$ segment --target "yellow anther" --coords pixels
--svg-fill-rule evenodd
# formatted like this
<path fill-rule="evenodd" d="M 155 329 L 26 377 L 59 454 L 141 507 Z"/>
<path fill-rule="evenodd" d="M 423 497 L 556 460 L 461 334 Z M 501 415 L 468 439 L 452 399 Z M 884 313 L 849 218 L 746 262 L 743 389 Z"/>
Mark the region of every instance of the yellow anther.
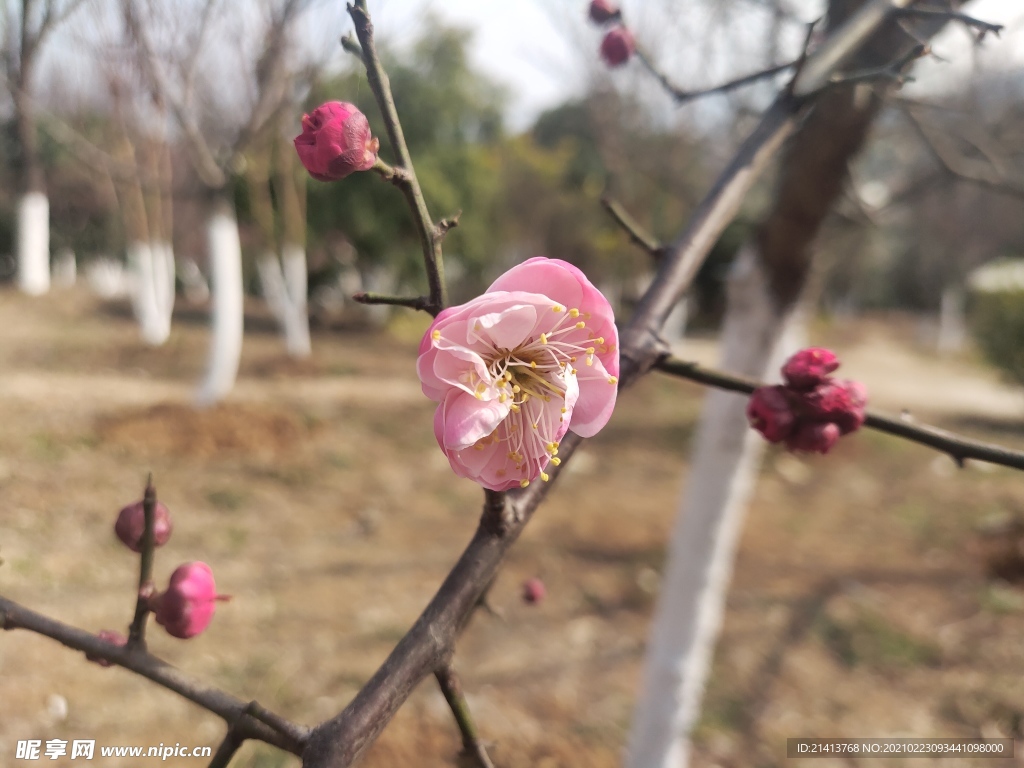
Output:
<path fill-rule="evenodd" d="M 586 365 L 588 366 L 592 366 L 593 364 L 593 357 L 588 357 L 586 361 Z"/>
<path fill-rule="evenodd" d="M 521 409 L 520 408 L 519 406 L 514 403 L 510 405 L 510 410 L 514 413 L 519 413 Z"/>
<path fill-rule="evenodd" d="M 442 336 L 440 330 L 434 330 L 431 335 L 434 340 L 440 340 Z"/>
<path fill-rule="evenodd" d="M 499 469 L 495 474 L 499 477 L 503 477 L 507 475 L 506 470 L 502 469 Z"/>
<path fill-rule="evenodd" d="M 579 374 L 578 373 L 578 370 L 575 368 L 572 369 L 572 374 L 575 375 Z"/>
<path fill-rule="evenodd" d="M 540 340 L 543 345 L 545 345 L 549 342 L 547 340 L 548 338 L 546 333 L 541 333 L 540 336 Z"/>
<path fill-rule="evenodd" d="M 556 313 L 560 313 L 560 312 L 564 311 L 564 308 L 557 304 L 552 307 L 552 311 Z"/>
<path fill-rule="evenodd" d="M 537 430 L 538 428 L 538 424 L 536 423 L 532 423 L 531 425 L 534 430 Z"/>
<path fill-rule="evenodd" d="M 608 379 L 608 383 L 613 384 L 617 384 L 618 379 L 614 376 L 609 376 Z"/>
<path fill-rule="evenodd" d="M 475 398 L 479 400 L 483 400 L 481 391 L 475 391 L 474 394 Z"/>
<path fill-rule="evenodd" d="M 541 472 L 540 477 L 542 481 L 547 482 L 550 480 L 550 476 L 546 473 L 545 472 Z"/>
<path fill-rule="evenodd" d="M 578 309 L 574 308 L 569 310 L 569 315 L 574 318 L 580 316 L 580 312 Z"/>
<path fill-rule="evenodd" d="M 520 486 L 521 488 L 525 488 L 530 485 L 530 480 L 524 479 L 520 481 Z"/>
<path fill-rule="evenodd" d="M 561 413 L 567 413 L 567 409 L 566 407 L 562 407 L 561 409 Z"/>
<path fill-rule="evenodd" d="M 529 392 L 524 392 L 520 402 L 524 404 L 529 400 L 531 396 Z"/>
<path fill-rule="evenodd" d="M 580 329 L 585 328 L 585 322 L 581 321 L 576 323 L 575 328 Z"/>
<path fill-rule="evenodd" d="M 521 387 L 517 384 L 513 385 L 512 389 L 513 393 L 517 394 L 521 391 Z"/>
<path fill-rule="evenodd" d="M 505 403 L 508 398 L 507 394 L 503 392 L 499 395 L 499 403 Z"/>
<path fill-rule="evenodd" d="M 604 345 L 605 341 L 604 337 L 597 337 L 594 341 L 595 341 L 595 343 L 599 345 Z"/>
<path fill-rule="evenodd" d="M 559 466 L 561 463 L 561 459 L 557 458 L 558 457 L 554 457 L 550 459 L 551 463 L 555 465 L 555 466 Z"/>
<path fill-rule="evenodd" d="M 485 445 L 481 443 L 479 443 L 474 445 L 474 449 L 478 451 L 481 451 L 485 449 Z"/>
<path fill-rule="evenodd" d="M 535 361 L 531 361 L 530 366 L 531 369 L 536 369 L 537 367 L 537 365 Z"/>
<path fill-rule="evenodd" d="M 590 347 L 586 349 L 586 354 L 590 355 L 594 355 L 596 351 L 595 347 Z"/>
<path fill-rule="evenodd" d="M 482 330 L 482 327 L 478 321 L 474 326 L 474 330 L 478 332 Z"/>

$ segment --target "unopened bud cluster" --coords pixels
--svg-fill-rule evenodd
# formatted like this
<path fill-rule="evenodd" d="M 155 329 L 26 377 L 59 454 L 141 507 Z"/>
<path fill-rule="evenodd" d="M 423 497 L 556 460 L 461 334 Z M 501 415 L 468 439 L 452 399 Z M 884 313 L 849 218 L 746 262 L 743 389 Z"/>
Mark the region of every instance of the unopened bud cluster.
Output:
<path fill-rule="evenodd" d="M 167 588 L 161 592 L 150 584 L 140 589 L 140 597 L 162 627 L 173 637 L 187 639 L 202 633 L 209 625 L 213 616 L 216 602 L 231 599 L 217 594 L 212 569 L 204 562 L 190 562 L 179 566 L 171 575 Z M 140 500 L 126 506 L 120 510 L 114 526 L 116 537 L 135 553 L 143 552 L 146 523 L 144 501 Z M 154 500 L 152 542 L 155 548 L 166 544 L 172 533 L 173 525 L 169 509 L 163 504 Z M 129 640 L 118 631 L 103 630 L 96 634 L 98 638 L 116 646 L 125 646 Z M 86 658 L 103 666 L 110 666 L 110 661 L 88 653 Z"/>
<path fill-rule="evenodd" d="M 598 25 L 615 24 L 605 35 L 600 46 L 600 55 L 609 67 L 617 67 L 627 63 L 636 51 L 636 43 L 633 34 L 622 22 L 622 16 L 619 7 L 609 0 L 592 0 L 589 6 L 588 14 L 591 21 Z"/>
<path fill-rule="evenodd" d="M 747 410 L 749 423 L 771 443 L 785 443 L 790 450 L 827 454 L 841 436 L 857 430 L 864 424 L 867 391 L 860 382 L 835 379 L 829 375 L 839 367 L 839 360 L 831 350 L 820 348 L 809 348 L 796 353 L 781 367 L 785 384 L 758 388 L 751 396 Z"/>

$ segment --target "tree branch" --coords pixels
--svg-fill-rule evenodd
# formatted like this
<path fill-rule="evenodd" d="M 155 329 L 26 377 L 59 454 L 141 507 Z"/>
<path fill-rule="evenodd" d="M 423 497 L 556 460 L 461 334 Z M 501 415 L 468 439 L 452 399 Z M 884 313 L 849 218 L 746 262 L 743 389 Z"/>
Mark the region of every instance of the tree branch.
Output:
<path fill-rule="evenodd" d="M 1024 470 L 1024 453 L 993 444 L 975 440 L 927 425 L 917 425 L 869 411 L 865 423 L 866 427 L 897 436 L 935 449 L 950 455 L 959 466 L 963 466 L 965 460 L 972 459 Z M 670 357 L 665 357 L 656 364 L 657 369 L 668 374 L 717 388 L 749 395 L 757 388 L 764 385 L 758 382 Z"/>
<path fill-rule="evenodd" d="M 129 633 L 128 645 L 146 651 L 145 637 L 146 620 L 150 612 L 149 599 L 153 592 L 152 576 L 155 550 L 154 528 L 155 524 L 156 492 L 150 475 L 147 481 L 143 499 L 144 521 L 144 531 L 141 543 L 138 590 L 134 616 Z"/>
<path fill-rule="evenodd" d="M 666 247 L 658 241 L 654 236 L 644 230 L 640 224 L 625 209 L 619 202 L 608 196 L 602 196 L 600 203 L 616 222 L 626 233 L 632 242 L 644 250 L 656 260 L 662 258 Z"/>
<path fill-rule="evenodd" d="M 505 557 L 584 439 L 569 431 L 558 447 L 561 464 L 550 469 L 550 482 L 532 483 L 523 490 L 506 494 L 486 491 L 483 513 L 474 536 L 422 614 L 355 698 L 336 716 L 312 729 L 303 756 L 304 768 L 341 768 L 352 765 L 370 746 L 421 679 L 446 665 L 457 637 Z M 621 336 L 620 390 L 647 372 L 663 355 L 657 336 L 668 314 L 687 288 L 722 231 L 735 216 L 747 192 L 792 129 L 809 100 L 792 95 L 812 96 L 828 80 L 835 68 L 885 20 L 897 0 L 873 0 L 868 4 L 881 12 L 842 27 L 805 60 L 803 90 L 792 86 L 777 98 L 698 207 L 691 220 L 661 260 L 658 273 Z M 373 41 L 361 24 L 369 25 L 367 17 L 350 6 L 364 52 L 364 61 L 376 62 L 376 55 L 366 47 Z M 389 131 L 399 127 L 395 118 L 389 122 Z M 393 115 L 393 102 L 383 100 Z M 377 62 L 374 71 L 382 75 Z"/>
<path fill-rule="evenodd" d="M 258 710 L 248 713 L 249 704 L 221 690 L 190 679 L 177 668 L 137 646 L 119 646 L 105 641 L 94 635 L 30 610 L 0 595 L 0 629 L 9 630 L 23 629 L 49 637 L 70 648 L 107 661 L 136 673 L 178 694 L 230 723 L 238 722 L 237 732 L 241 738 L 259 740 L 300 756 L 308 734 L 308 729 L 274 716 L 275 727 L 268 725 L 266 717 L 261 717 Z"/>
<path fill-rule="evenodd" d="M 438 229 L 430 215 L 420 188 L 391 92 L 389 80 L 377 53 L 373 33 L 373 27 L 366 5 L 366 0 L 355 0 L 355 4 L 348 4 L 348 11 L 354 23 L 369 84 L 374 94 L 385 125 L 391 147 L 397 159 L 398 170 L 402 171 L 392 179 L 405 195 L 421 242 L 429 288 L 430 299 L 435 315 L 447 305 L 447 292 L 444 276 L 443 256 L 441 244 L 445 232 Z"/>
<path fill-rule="evenodd" d="M 794 67 L 800 62 L 796 60 L 778 65 L 725 82 L 716 86 L 693 90 L 686 90 L 677 86 L 662 72 L 653 63 L 644 52 L 637 48 L 636 56 L 643 65 L 669 94 L 678 106 L 706 96 L 730 92 L 737 89 L 774 76 Z"/>
<path fill-rule="evenodd" d="M 439 312 L 429 297 L 422 296 L 412 297 L 405 297 L 363 292 L 353 294 L 352 299 L 358 303 L 366 305 L 380 305 L 401 306 L 430 313 L 433 317 Z"/>
<path fill-rule="evenodd" d="M 1001 24 L 987 22 L 963 13 L 946 9 L 918 7 L 902 8 L 896 12 L 899 17 L 929 19 L 935 21 L 956 21 L 976 30 L 978 34 L 977 41 L 981 42 L 986 35 L 990 33 L 998 37 L 1004 28 Z"/>
<path fill-rule="evenodd" d="M 443 694 L 450 707 L 462 735 L 463 745 L 463 754 L 473 761 L 477 768 L 494 768 L 478 733 L 462 689 L 460 681 L 452 666 L 448 664 L 437 670 L 435 676 Z"/>

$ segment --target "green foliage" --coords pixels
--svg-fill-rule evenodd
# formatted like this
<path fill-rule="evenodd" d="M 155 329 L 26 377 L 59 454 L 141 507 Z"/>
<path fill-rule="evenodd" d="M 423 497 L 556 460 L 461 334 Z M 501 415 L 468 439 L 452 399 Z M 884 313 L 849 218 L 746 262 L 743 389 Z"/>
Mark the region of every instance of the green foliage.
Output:
<path fill-rule="evenodd" d="M 977 343 L 988 360 L 1015 381 L 1024 384 L 1024 290 L 1018 289 L 996 292 L 977 292 L 971 296 L 969 311 L 970 326 Z"/>

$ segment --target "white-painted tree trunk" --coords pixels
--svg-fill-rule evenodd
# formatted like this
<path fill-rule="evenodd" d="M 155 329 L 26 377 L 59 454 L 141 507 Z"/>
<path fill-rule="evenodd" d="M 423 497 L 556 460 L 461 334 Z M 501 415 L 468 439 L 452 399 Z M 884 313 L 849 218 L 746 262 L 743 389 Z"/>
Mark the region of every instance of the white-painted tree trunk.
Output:
<path fill-rule="evenodd" d="M 244 312 L 241 249 L 237 221 L 232 212 L 221 209 L 214 212 L 207 225 L 210 272 L 212 285 L 212 305 L 211 344 L 206 373 L 197 394 L 197 401 L 200 406 L 215 404 L 231 392 L 237 376 L 242 346 Z"/>
<path fill-rule="evenodd" d="M 311 353 L 307 297 L 308 286 L 307 281 L 306 255 L 303 248 L 295 244 L 284 244 L 280 261 L 273 253 L 266 252 L 258 259 L 257 264 L 264 296 L 271 310 L 281 325 L 285 338 L 286 351 L 293 357 L 308 357 Z"/>
<path fill-rule="evenodd" d="M 720 627 L 739 534 L 764 450 L 764 440 L 747 425 L 745 395 L 713 390 L 707 394 L 696 437 L 688 480 L 668 551 L 666 570 L 647 647 L 642 689 L 629 739 L 626 768 L 683 768 L 689 759 L 689 736 L 699 717 L 702 696 Z M 776 378 L 784 355 L 797 347 L 803 329 L 797 313 L 780 317 L 770 297 L 768 285 L 752 245 L 739 254 L 728 280 L 728 307 L 721 339 L 721 368 L 761 379 Z"/>
<path fill-rule="evenodd" d="M 20 290 L 31 295 L 40 295 L 48 292 L 50 285 L 49 227 L 49 206 L 46 193 L 35 191 L 24 194 L 18 201 L 17 214 L 16 246 L 18 267 L 18 283 Z"/>
<path fill-rule="evenodd" d="M 148 345 L 160 346 L 169 338 L 175 293 L 175 273 L 173 249 L 169 243 L 157 240 L 150 242 L 135 241 L 127 247 L 128 262 L 132 277 L 132 304 L 140 329 L 140 335 Z"/>
<path fill-rule="evenodd" d="M 941 298 L 937 344 L 938 352 L 946 354 L 960 352 L 964 347 L 966 339 L 965 306 L 965 291 L 961 286 L 949 285 L 943 291 Z"/>
<path fill-rule="evenodd" d="M 77 278 L 77 266 L 75 254 L 71 249 L 65 247 L 59 250 L 55 256 L 52 269 L 52 284 L 59 288 L 70 288 L 75 285 Z"/>

